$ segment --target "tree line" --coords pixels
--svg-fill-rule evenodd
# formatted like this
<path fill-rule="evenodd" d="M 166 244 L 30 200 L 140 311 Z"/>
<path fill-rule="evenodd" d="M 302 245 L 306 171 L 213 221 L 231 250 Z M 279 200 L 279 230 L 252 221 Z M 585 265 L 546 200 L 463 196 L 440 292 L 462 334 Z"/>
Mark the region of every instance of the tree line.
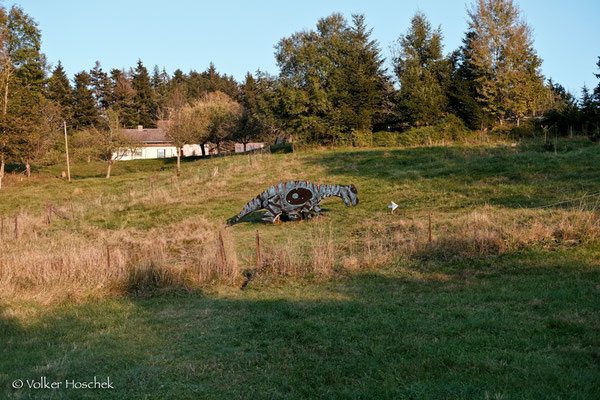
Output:
<path fill-rule="evenodd" d="M 28 175 L 32 160 L 37 160 L 58 145 L 54 139 L 65 121 L 73 136 L 81 132 L 79 143 L 84 147 L 105 149 L 88 153 L 88 157 L 98 158 L 107 153 L 106 146 L 93 146 L 103 136 L 114 138 L 112 147 L 119 146 L 117 127 L 155 127 L 157 120 L 169 120 L 168 135 L 178 147 L 186 143 L 221 143 L 229 139 L 245 143 L 287 135 L 302 143 L 329 145 L 358 145 L 371 142 L 375 131 L 428 132 L 450 126 L 454 129 L 485 131 L 508 125 L 519 127 L 523 121 L 536 121 L 535 129 L 552 126 L 566 134 L 575 130 L 600 139 L 600 84 L 591 90 L 584 86 L 580 100 L 541 73 L 541 59 L 534 48 L 531 29 L 524 21 L 516 4 L 511 0 L 476 0 L 467 11 L 468 27 L 459 48 L 444 54 L 442 27 L 433 27 L 425 14 L 418 12 L 411 18 L 409 27 L 391 47 L 390 68 L 363 15 L 353 15 L 349 21 L 338 12 L 319 20 L 314 29 L 297 32 L 280 40 L 274 48 L 279 73 L 273 76 L 259 70 L 239 83 L 230 75 L 218 73 L 212 62 L 204 72 L 177 70 L 171 75 L 156 65 L 150 74 L 140 59 L 135 68 L 104 71 L 99 61 L 89 70 L 75 74 L 72 85 L 60 62 L 50 69 L 41 48 L 41 34 L 34 19 L 17 6 L 0 9 L 0 90 L 2 105 L 0 124 L 0 157 L 2 172 L 6 160 L 23 164 Z"/>

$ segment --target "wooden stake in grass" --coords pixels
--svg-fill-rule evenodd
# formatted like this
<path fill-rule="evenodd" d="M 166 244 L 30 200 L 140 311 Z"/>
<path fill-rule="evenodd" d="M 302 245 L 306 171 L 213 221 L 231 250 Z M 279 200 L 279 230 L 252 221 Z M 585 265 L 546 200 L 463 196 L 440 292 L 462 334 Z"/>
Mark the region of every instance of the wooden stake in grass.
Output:
<path fill-rule="evenodd" d="M 51 207 L 52 207 L 51 205 L 47 205 L 46 208 L 46 222 L 49 226 L 51 222 L 51 216 L 52 212 Z"/>
<path fill-rule="evenodd" d="M 432 243 L 432 225 L 431 216 L 431 212 L 429 212 L 428 217 L 428 242 L 431 243 Z"/>
<path fill-rule="evenodd" d="M 260 243 L 260 239 L 259 232 L 260 231 L 256 230 L 256 267 L 258 270 L 261 264 L 261 258 Z"/>
<path fill-rule="evenodd" d="M 110 261 L 110 248 L 107 244 L 106 250 L 107 260 L 107 265 L 109 271 L 110 269 L 111 264 Z"/>
<path fill-rule="evenodd" d="M 15 239 L 18 239 L 18 213 L 14 218 L 14 229 Z"/>
<path fill-rule="evenodd" d="M 222 269 L 222 273 L 225 273 L 227 264 L 225 252 L 224 243 L 221 230 L 220 232 L 219 230 L 219 238 L 218 236 L 219 241 L 220 253 Z"/>
<path fill-rule="evenodd" d="M 67 172 L 68 182 L 71 182 L 70 167 L 69 154 L 68 145 L 67 132 L 66 121 L 63 121 L 64 130 L 65 142 L 66 155 L 67 165 Z"/>

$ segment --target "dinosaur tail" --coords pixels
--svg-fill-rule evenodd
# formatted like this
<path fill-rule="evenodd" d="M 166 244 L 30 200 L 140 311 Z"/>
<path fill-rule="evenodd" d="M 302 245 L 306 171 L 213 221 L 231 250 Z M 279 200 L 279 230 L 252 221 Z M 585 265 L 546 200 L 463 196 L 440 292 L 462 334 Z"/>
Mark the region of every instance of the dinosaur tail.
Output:
<path fill-rule="evenodd" d="M 244 206 L 241 211 L 237 216 L 232 218 L 228 220 L 227 224 L 230 226 L 236 223 L 245 216 L 255 211 L 259 210 L 263 208 L 261 197 L 261 195 L 258 195 Z"/>

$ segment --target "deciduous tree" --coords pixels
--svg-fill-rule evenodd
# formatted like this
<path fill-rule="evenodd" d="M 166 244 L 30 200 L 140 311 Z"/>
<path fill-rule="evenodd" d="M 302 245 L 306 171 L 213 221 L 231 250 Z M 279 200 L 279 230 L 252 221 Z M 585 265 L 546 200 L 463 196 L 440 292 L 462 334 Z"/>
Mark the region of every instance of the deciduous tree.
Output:
<path fill-rule="evenodd" d="M 114 161 L 122 159 L 123 157 L 136 151 L 141 144 L 126 135 L 123 131 L 123 127 L 120 121 L 120 117 L 118 112 L 112 109 L 108 109 L 105 114 L 106 122 L 99 128 L 95 127 L 87 128 L 92 131 L 90 136 L 95 139 L 94 147 L 97 149 L 97 153 L 101 159 L 107 163 L 107 173 L 106 178 L 109 179 L 111 175 L 111 171 Z"/>
<path fill-rule="evenodd" d="M 41 44 L 41 34 L 36 22 L 18 6 L 12 6 L 8 13 L 4 7 L 0 7 L 0 61 L 1 73 L 0 86 L 2 93 L 2 113 L 7 114 L 10 100 L 9 95 L 12 87 L 19 86 L 23 87 L 30 91 L 41 94 L 45 77 L 46 60 L 44 54 L 40 52 Z"/>
<path fill-rule="evenodd" d="M 468 12 L 469 22 L 465 43 L 470 55 L 470 67 L 477 70 L 474 74 L 477 84 L 478 100 L 482 103 L 484 111 L 493 116 L 501 123 L 508 117 L 516 118 L 518 123 L 523 116 L 535 112 L 543 95 L 544 79 L 540 71 L 541 61 L 534 48 L 530 27 L 520 17 L 519 10 L 512 0 L 478 0 Z"/>
<path fill-rule="evenodd" d="M 177 176 L 181 175 L 181 152 L 184 145 L 189 144 L 193 142 L 193 136 L 195 125 L 193 111 L 186 100 L 183 87 L 179 86 L 173 90 L 167 101 L 167 105 L 169 112 L 169 122 L 165 134 L 173 143 L 176 147 L 177 151 Z"/>

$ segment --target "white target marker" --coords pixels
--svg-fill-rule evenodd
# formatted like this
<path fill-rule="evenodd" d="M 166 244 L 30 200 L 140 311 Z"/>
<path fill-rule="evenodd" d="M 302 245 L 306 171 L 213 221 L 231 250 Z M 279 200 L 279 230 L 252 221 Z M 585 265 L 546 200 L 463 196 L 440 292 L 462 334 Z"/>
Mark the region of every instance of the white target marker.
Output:
<path fill-rule="evenodd" d="M 393 213 L 398 206 L 395 202 L 391 201 L 391 204 L 387 207 L 391 209 L 391 213 Z"/>

